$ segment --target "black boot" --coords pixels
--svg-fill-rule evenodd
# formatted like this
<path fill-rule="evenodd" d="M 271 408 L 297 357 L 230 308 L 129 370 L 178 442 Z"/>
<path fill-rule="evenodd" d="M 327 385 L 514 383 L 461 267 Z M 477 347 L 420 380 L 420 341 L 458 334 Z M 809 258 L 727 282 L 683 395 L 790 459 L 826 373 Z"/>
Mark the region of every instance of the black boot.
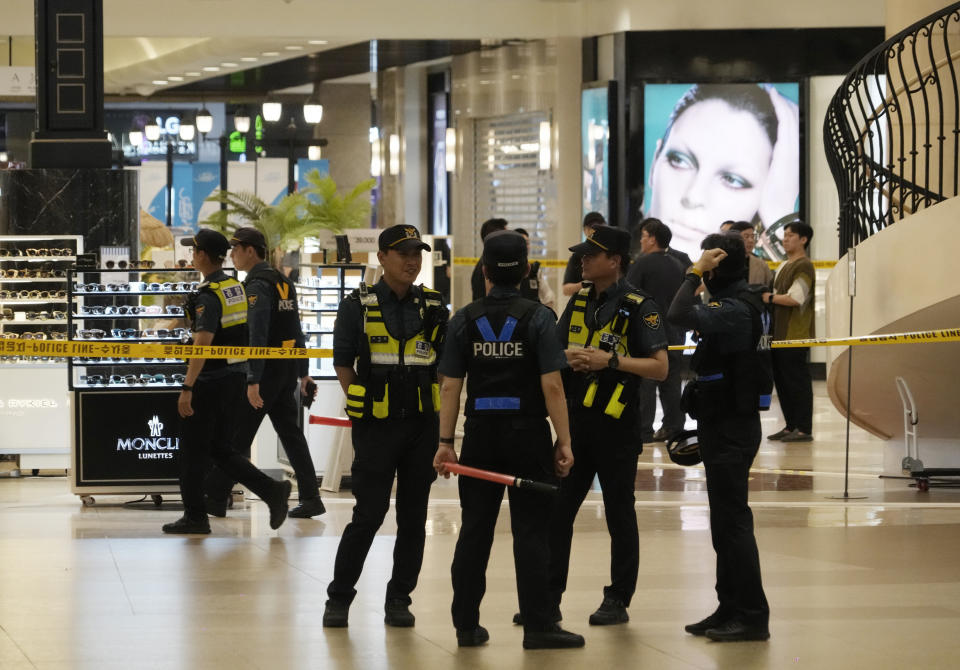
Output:
<path fill-rule="evenodd" d="M 163 525 L 162 532 L 169 534 L 209 534 L 211 531 L 209 522 L 206 518 L 200 519 L 190 519 L 185 515 L 176 521 Z"/>
<path fill-rule="evenodd" d="M 293 486 L 289 480 L 285 480 L 277 483 L 277 489 L 272 497 L 267 501 L 270 509 L 270 525 L 271 529 L 277 529 L 283 524 L 287 517 L 287 512 L 289 508 L 289 497 Z"/>
<path fill-rule="evenodd" d="M 384 623 L 390 626 L 397 627 L 413 627 L 415 624 L 415 617 L 409 610 L 409 604 L 403 600 L 398 598 L 391 598 L 385 602 L 385 612 Z"/>
<path fill-rule="evenodd" d="M 471 647 L 480 646 L 486 643 L 489 639 L 489 632 L 483 627 L 478 625 L 477 627 L 471 630 L 457 630 L 456 636 L 459 647 Z"/>
<path fill-rule="evenodd" d="M 523 648 L 528 649 L 578 648 L 586 645 L 583 636 L 563 630 L 559 625 L 553 624 L 548 630 L 542 631 L 524 631 Z"/>
<path fill-rule="evenodd" d="M 348 616 L 350 604 L 328 599 L 326 602 L 322 620 L 323 627 L 348 627 Z"/>
<path fill-rule="evenodd" d="M 614 598 L 605 597 L 600 606 L 589 618 L 590 625 L 612 625 L 629 622 L 629 616 L 626 610 L 624 603 Z"/>
<path fill-rule="evenodd" d="M 324 514 L 326 510 L 324 505 L 319 495 L 315 497 L 303 500 L 295 507 L 288 512 L 288 517 L 293 518 L 310 518 Z"/>

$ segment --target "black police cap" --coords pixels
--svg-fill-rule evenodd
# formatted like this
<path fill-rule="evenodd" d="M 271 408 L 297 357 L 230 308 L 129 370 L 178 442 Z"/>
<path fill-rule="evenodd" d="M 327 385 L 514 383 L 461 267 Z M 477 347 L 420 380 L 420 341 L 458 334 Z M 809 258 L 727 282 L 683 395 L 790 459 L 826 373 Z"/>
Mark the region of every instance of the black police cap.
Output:
<path fill-rule="evenodd" d="M 416 227 L 402 224 L 398 224 L 385 229 L 379 236 L 378 241 L 379 250 L 387 252 L 392 249 L 399 251 L 418 249 L 426 251 L 431 251 L 431 247 L 422 241 L 420 234 Z"/>
<path fill-rule="evenodd" d="M 225 258 L 230 249 L 230 244 L 226 238 L 220 233 L 212 229 L 202 228 L 192 237 L 181 239 L 181 245 L 199 249 L 207 253 L 211 258 L 220 259 Z"/>
<path fill-rule="evenodd" d="M 631 238 L 629 233 L 624 230 L 609 226 L 599 225 L 594 227 L 593 232 L 586 241 L 568 248 L 572 252 L 587 255 L 591 255 L 604 251 L 610 254 L 615 254 L 623 256 L 629 256 Z"/>

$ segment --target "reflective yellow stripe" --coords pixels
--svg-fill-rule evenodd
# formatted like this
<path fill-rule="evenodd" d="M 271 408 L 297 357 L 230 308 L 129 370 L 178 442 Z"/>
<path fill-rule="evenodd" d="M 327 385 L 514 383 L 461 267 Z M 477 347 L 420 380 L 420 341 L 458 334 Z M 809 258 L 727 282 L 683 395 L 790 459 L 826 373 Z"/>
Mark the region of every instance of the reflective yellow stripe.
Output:
<path fill-rule="evenodd" d="M 387 329 L 377 302 L 375 294 L 370 293 L 367 297 L 368 305 L 365 316 L 365 333 L 367 337 L 372 363 L 376 365 L 400 365 L 400 341 L 393 337 Z M 403 365 L 428 367 L 436 363 L 436 351 L 425 334 L 421 331 L 404 343 L 403 356 Z"/>

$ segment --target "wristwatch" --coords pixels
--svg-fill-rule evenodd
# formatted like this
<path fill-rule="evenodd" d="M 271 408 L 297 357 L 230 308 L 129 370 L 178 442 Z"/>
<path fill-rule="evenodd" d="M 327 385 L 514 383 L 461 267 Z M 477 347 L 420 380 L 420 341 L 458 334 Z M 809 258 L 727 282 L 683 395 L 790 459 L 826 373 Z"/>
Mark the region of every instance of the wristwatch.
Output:
<path fill-rule="evenodd" d="M 186 384 L 182 384 L 181 386 L 181 390 L 186 391 L 192 392 L 194 387 Z"/>
<path fill-rule="evenodd" d="M 618 355 L 614 350 L 611 357 L 608 361 L 607 365 L 610 369 L 614 369 L 614 370 L 618 369 L 619 363 L 619 359 Z"/>

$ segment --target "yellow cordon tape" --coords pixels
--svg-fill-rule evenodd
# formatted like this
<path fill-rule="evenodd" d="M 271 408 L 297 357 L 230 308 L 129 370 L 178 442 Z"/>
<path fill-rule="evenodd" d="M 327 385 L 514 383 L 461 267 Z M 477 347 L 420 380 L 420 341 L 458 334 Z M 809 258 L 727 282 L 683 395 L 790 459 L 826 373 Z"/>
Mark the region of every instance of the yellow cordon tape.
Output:
<path fill-rule="evenodd" d="M 332 358 L 332 349 L 306 348 L 198 346 L 192 345 L 150 343 L 135 343 L 59 340 L 3 339 L 0 343 L 0 356 L 39 356 L 105 358 L 155 358 L 188 359 L 194 358 L 213 359 L 228 358 L 271 359 Z M 960 328 L 840 338 L 825 338 L 777 341 L 772 343 L 772 348 L 791 348 L 817 346 L 848 346 L 953 342 L 960 341 Z M 669 346 L 670 351 L 696 348 L 688 345 Z"/>
<path fill-rule="evenodd" d="M 542 267 L 567 267 L 568 260 L 554 259 L 542 259 L 532 258 L 531 261 L 539 261 Z M 453 265 L 465 265 L 474 266 L 480 259 L 476 257 L 453 257 Z M 838 262 L 834 260 L 828 260 L 824 261 L 812 261 L 814 268 L 822 268 L 829 269 L 834 267 Z M 783 261 L 767 261 L 768 266 L 772 269 L 775 269 L 781 265 Z"/>
<path fill-rule="evenodd" d="M 906 344 L 952 342 L 960 341 L 960 328 L 956 329 L 943 329 L 890 334 L 859 336 L 844 338 L 823 338 L 773 341 L 770 346 L 775 349 L 782 348 L 817 347 L 822 346 L 850 346 L 896 344 Z M 669 350 L 680 350 L 695 349 L 692 345 L 669 346 Z"/>
<path fill-rule="evenodd" d="M 332 349 L 264 347 L 199 346 L 176 344 L 122 342 L 5 339 L 0 341 L 0 356 L 40 356 L 106 358 L 160 358 L 183 359 L 195 358 L 214 359 L 228 358 L 271 359 L 332 358 Z"/>

